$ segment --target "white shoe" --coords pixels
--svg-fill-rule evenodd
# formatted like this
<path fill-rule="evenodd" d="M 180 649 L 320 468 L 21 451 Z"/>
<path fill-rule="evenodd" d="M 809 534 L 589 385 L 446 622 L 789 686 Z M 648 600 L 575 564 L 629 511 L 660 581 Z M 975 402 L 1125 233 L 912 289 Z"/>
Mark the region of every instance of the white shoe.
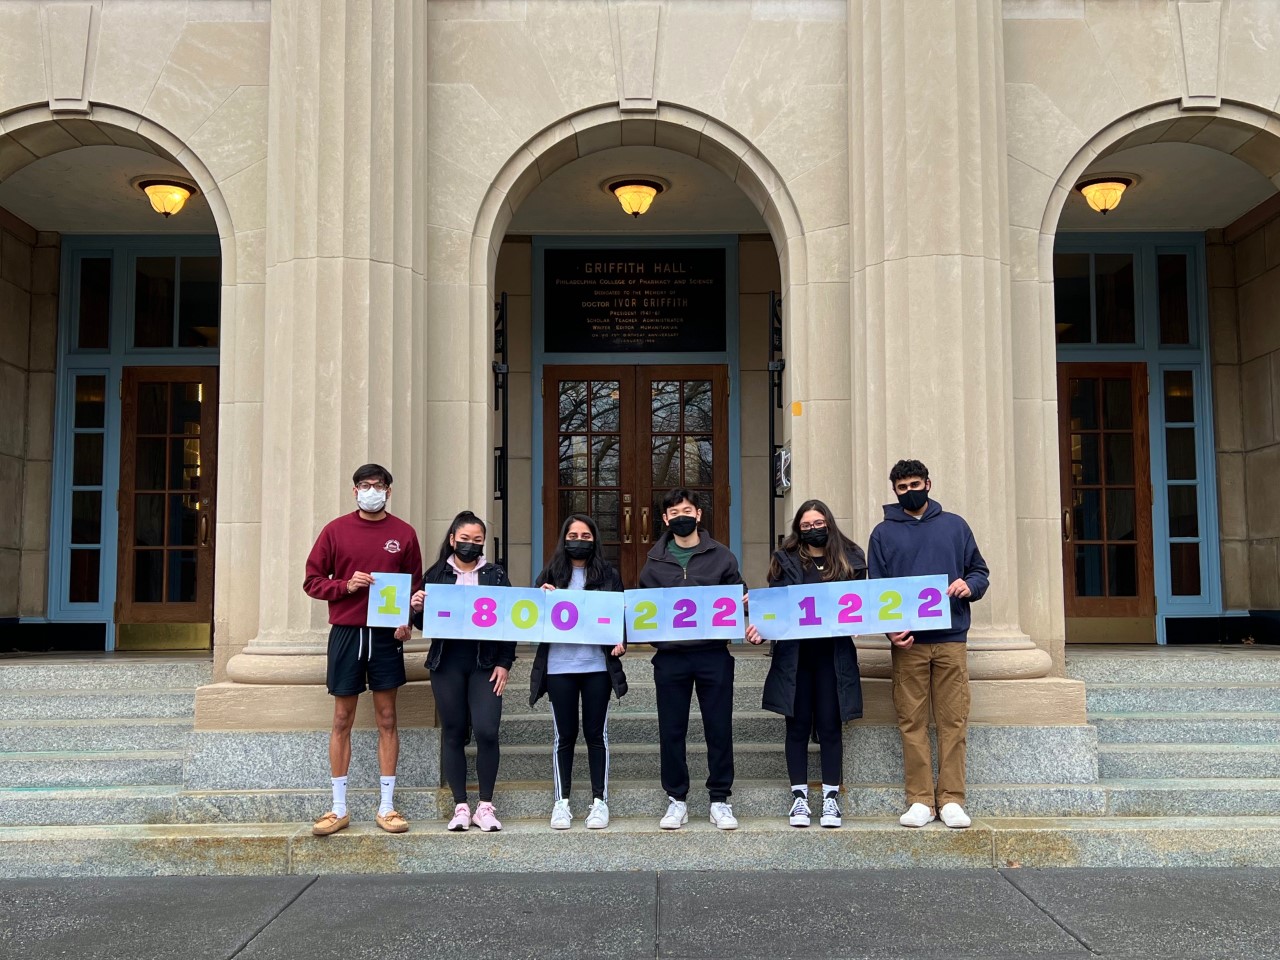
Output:
<path fill-rule="evenodd" d="M 596 797 L 587 815 L 585 823 L 588 829 L 603 829 L 608 827 L 610 820 L 609 809 L 604 800 Z"/>
<path fill-rule="evenodd" d="M 842 816 L 836 793 L 830 793 L 824 799 L 820 826 L 828 828 L 837 828 L 842 826 Z"/>
<path fill-rule="evenodd" d="M 669 798 L 670 802 L 665 814 L 660 821 L 660 828 L 668 830 L 678 829 L 688 822 L 687 802 Z"/>
<path fill-rule="evenodd" d="M 808 827 L 811 822 L 811 812 L 806 797 L 792 794 L 794 798 L 789 813 L 789 824 L 794 827 Z"/>
<path fill-rule="evenodd" d="M 710 822 L 721 830 L 735 830 L 738 826 L 738 820 L 733 816 L 731 805 L 723 802 L 713 802 L 710 806 Z"/>
<path fill-rule="evenodd" d="M 971 823 L 971 819 L 960 804 L 952 802 L 943 805 L 940 811 L 940 816 L 945 825 L 950 828 L 961 829 L 969 827 Z"/>
<path fill-rule="evenodd" d="M 901 816 L 899 821 L 901 825 L 908 827 L 923 827 L 937 818 L 930 808 L 921 803 L 913 803 L 906 813 Z"/>
<path fill-rule="evenodd" d="M 573 816 L 571 812 L 568 799 L 559 799 L 554 805 L 550 820 L 550 825 L 552 829 L 561 830 L 569 830 Z"/>

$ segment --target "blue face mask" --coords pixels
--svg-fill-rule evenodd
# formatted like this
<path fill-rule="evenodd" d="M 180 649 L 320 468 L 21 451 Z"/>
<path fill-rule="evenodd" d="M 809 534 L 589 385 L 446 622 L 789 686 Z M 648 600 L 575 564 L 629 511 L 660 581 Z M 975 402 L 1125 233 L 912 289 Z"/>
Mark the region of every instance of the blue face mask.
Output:
<path fill-rule="evenodd" d="M 918 510 L 925 505 L 928 500 L 928 489 L 920 489 L 918 490 L 911 490 L 897 494 L 897 498 L 900 505 L 907 511 L 914 511 Z"/>

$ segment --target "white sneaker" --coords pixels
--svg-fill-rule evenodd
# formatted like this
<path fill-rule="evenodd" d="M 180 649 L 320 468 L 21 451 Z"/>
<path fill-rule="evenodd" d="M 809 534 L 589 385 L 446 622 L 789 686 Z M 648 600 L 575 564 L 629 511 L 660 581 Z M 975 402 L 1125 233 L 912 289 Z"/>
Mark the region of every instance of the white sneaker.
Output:
<path fill-rule="evenodd" d="M 837 828 L 842 826 L 842 816 L 838 801 L 838 796 L 834 793 L 830 793 L 824 799 L 820 826 L 828 828 Z"/>
<path fill-rule="evenodd" d="M 587 815 L 585 823 L 588 829 L 603 829 L 608 827 L 610 820 L 609 809 L 604 800 L 596 797 Z"/>
<path fill-rule="evenodd" d="M 710 806 L 710 822 L 721 830 L 732 830 L 738 828 L 738 820 L 733 816 L 731 805 L 723 802 L 713 802 Z"/>
<path fill-rule="evenodd" d="M 687 802 L 669 798 L 669 805 L 665 814 L 660 821 L 660 828 L 668 830 L 678 829 L 688 822 Z"/>
<path fill-rule="evenodd" d="M 561 830 L 569 830 L 573 816 L 571 812 L 568 799 L 559 799 L 554 805 L 550 820 L 550 825 L 552 829 Z"/>
<path fill-rule="evenodd" d="M 789 818 L 789 824 L 794 827 L 808 827 L 811 822 L 811 811 L 806 796 L 793 795 L 793 802 L 790 809 Z"/>
<path fill-rule="evenodd" d="M 952 802 L 943 805 L 940 811 L 941 818 L 945 825 L 950 828 L 961 829 L 969 827 L 971 823 L 971 819 L 960 804 Z"/>
<path fill-rule="evenodd" d="M 922 827 L 936 819 L 935 815 L 928 806 L 921 803 L 913 803 L 906 813 L 901 816 L 899 821 L 901 825 L 908 827 Z"/>

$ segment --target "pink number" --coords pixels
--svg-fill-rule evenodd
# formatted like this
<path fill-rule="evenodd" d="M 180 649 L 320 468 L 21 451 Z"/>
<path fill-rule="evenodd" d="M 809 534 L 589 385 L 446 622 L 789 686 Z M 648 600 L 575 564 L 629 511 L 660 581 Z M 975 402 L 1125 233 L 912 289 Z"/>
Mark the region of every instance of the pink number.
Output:
<path fill-rule="evenodd" d="M 851 593 L 842 596 L 839 601 L 841 608 L 838 618 L 838 622 L 844 624 L 852 624 L 861 623 L 863 618 L 858 612 L 861 608 L 863 601 L 861 595 Z"/>
<path fill-rule="evenodd" d="M 673 620 L 673 628 L 677 629 L 696 628 L 697 625 L 693 618 L 697 610 L 696 604 L 692 599 L 678 599 L 673 606 L 675 613 Z"/>
<path fill-rule="evenodd" d="M 712 627 L 737 627 L 737 621 L 733 616 L 737 609 L 737 603 L 733 598 L 723 597 L 714 601 L 713 606 L 717 613 L 712 616 Z"/>
<path fill-rule="evenodd" d="M 798 625 L 806 626 L 821 625 L 823 619 L 816 614 L 816 599 L 813 596 L 801 598 L 797 603 L 805 615 L 797 621 Z"/>
<path fill-rule="evenodd" d="M 935 588 L 926 588 L 920 592 L 919 599 L 922 601 L 918 609 L 917 616 L 921 618 L 934 617 L 942 617 L 940 606 L 943 594 Z"/>
<path fill-rule="evenodd" d="M 575 627 L 579 618 L 579 611 L 573 603 L 566 601 L 561 601 L 553 606 L 551 613 L 551 620 L 554 627 L 562 631 L 568 631 Z"/>
<path fill-rule="evenodd" d="M 496 609 L 496 599 L 485 597 L 475 599 L 472 619 L 474 626 L 485 628 L 494 626 L 497 622 Z"/>

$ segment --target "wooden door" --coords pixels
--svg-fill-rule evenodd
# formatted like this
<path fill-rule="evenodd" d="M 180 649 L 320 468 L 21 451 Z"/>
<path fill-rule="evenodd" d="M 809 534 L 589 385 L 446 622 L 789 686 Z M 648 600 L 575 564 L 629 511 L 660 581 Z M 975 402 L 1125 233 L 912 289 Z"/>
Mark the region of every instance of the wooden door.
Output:
<path fill-rule="evenodd" d="M 661 499 L 669 489 L 681 485 L 697 491 L 704 504 L 703 525 L 716 540 L 729 545 L 729 496 L 727 452 L 728 374 L 724 365 L 650 366 L 593 365 L 589 366 L 549 366 L 544 369 L 543 474 L 544 552 L 548 557 L 556 545 L 564 518 L 574 512 L 589 513 L 598 523 L 604 555 L 616 565 L 626 584 L 634 587 L 646 555 L 662 532 Z"/>
<path fill-rule="evenodd" d="M 180 629 L 179 625 L 212 626 L 217 445 L 218 369 L 203 367 L 131 367 L 123 371 L 119 507 L 120 524 L 115 618 L 122 647 L 208 646 L 209 630 Z M 175 629 L 154 628 L 129 632 L 133 625 L 172 625 Z M 192 636 L 204 636 L 203 643 L 191 641 Z"/>
<path fill-rule="evenodd" d="M 1065 606 L 1069 639 L 1079 641 L 1117 640 L 1132 642 L 1153 640 L 1155 607 L 1152 531 L 1152 500 L 1147 403 L 1147 369 L 1144 363 L 1059 363 L 1059 425 Z"/>

